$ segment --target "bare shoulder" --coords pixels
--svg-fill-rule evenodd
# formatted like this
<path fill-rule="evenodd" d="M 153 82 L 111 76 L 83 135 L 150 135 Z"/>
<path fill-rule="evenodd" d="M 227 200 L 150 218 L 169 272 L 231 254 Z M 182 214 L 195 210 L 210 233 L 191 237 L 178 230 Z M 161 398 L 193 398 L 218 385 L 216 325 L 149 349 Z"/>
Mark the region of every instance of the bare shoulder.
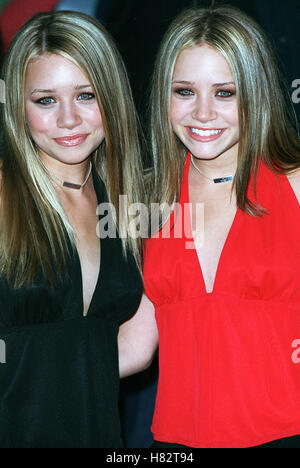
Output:
<path fill-rule="evenodd" d="M 296 169 L 298 170 L 294 171 L 287 176 L 290 183 L 298 200 L 298 201 L 300 205 L 300 169 Z"/>

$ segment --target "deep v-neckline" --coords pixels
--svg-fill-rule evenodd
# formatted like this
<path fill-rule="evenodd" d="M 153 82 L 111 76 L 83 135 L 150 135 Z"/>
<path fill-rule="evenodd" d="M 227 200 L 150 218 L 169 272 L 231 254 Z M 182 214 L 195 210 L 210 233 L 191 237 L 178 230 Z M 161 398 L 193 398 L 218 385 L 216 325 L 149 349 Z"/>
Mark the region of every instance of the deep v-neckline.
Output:
<path fill-rule="evenodd" d="M 98 273 L 94 288 L 86 313 L 84 313 L 85 308 L 84 307 L 84 295 L 83 272 L 81 260 L 77 248 L 77 254 L 80 270 L 80 278 L 81 290 L 80 294 L 81 298 L 81 314 L 83 317 L 87 317 L 91 309 L 91 308 L 98 285 L 100 281 L 100 277 L 102 268 L 102 259 L 103 261 L 101 249 L 103 248 L 100 237 L 99 240 L 99 247 L 100 251 L 99 266 Z"/>
<path fill-rule="evenodd" d="M 193 245 L 192 251 L 193 259 L 197 264 L 200 271 L 201 280 L 202 286 L 206 294 L 209 295 L 217 292 L 219 280 L 219 278 L 226 263 L 226 257 L 231 245 L 232 241 L 233 234 L 237 227 L 239 221 L 240 211 L 237 207 L 231 224 L 225 239 L 225 241 L 221 250 L 217 265 L 213 282 L 212 290 L 210 291 L 207 290 L 207 283 L 205 279 L 201 262 L 196 245 L 196 243 L 192 229 L 192 225 L 191 214 L 190 209 L 185 210 L 186 221 L 190 235 L 191 239 L 189 239 L 189 243 L 191 240 Z M 190 208 L 189 181 L 189 174 L 191 158 L 190 153 L 189 152 L 184 170 L 183 185 L 183 192 L 182 194 L 183 204 L 187 203 Z"/>
<path fill-rule="evenodd" d="M 99 268 L 97 279 L 95 283 L 95 287 L 89 304 L 86 313 L 84 313 L 84 305 L 83 282 L 83 271 L 81 262 L 79 254 L 77 247 L 75 247 L 76 251 L 77 260 L 79 265 L 80 285 L 80 296 L 81 300 L 80 309 L 80 313 L 83 318 L 85 318 L 90 315 L 94 302 L 96 293 L 102 281 L 103 264 L 105 256 L 103 246 L 103 239 L 102 240 L 99 235 L 99 247 L 100 251 Z M 95 172 L 94 166 L 93 165 L 92 170 L 93 184 L 97 199 L 97 207 L 101 203 L 101 199 L 102 195 L 100 187 L 100 181 L 96 179 L 98 177 Z M 98 215 L 98 221 L 102 218 Z"/>

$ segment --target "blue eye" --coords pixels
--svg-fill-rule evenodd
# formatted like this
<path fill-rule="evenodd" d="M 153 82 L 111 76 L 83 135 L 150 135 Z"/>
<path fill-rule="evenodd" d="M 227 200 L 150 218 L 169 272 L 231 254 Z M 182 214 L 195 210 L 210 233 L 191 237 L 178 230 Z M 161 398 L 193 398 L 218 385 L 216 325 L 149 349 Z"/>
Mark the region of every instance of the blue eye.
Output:
<path fill-rule="evenodd" d="M 175 89 L 175 93 L 179 94 L 181 96 L 188 96 L 193 94 L 193 93 L 190 89 L 184 88 L 177 88 L 179 89 Z"/>
<path fill-rule="evenodd" d="M 92 93 L 81 93 L 78 98 L 80 100 L 82 100 L 87 101 L 95 98 L 95 95 Z"/>
<path fill-rule="evenodd" d="M 234 93 L 230 91 L 224 90 L 219 90 L 217 93 L 218 96 L 226 98 L 227 97 L 231 97 Z"/>
<path fill-rule="evenodd" d="M 54 102 L 55 102 L 53 98 L 51 97 L 45 97 L 40 99 L 39 99 L 36 101 L 35 102 L 37 103 L 45 106 L 53 103 Z"/>

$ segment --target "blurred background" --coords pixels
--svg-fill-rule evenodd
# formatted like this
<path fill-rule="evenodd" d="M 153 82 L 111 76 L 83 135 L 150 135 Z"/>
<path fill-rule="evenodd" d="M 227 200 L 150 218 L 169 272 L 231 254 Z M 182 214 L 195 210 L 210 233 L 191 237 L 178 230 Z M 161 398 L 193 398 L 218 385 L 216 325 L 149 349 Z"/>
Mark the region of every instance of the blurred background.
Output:
<path fill-rule="evenodd" d="M 59 9 L 79 11 L 92 15 L 102 22 L 115 39 L 127 67 L 136 104 L 143 126 L 146 124 L 150 83 L 155 56 L 160 42 L 165 31 L 175 16 L 185 8 L 192 6 L 207 6 L 214 0 L 47 0 L 0 0 L 0 67 L 5 53 L 15 33 L 34 13 Z M 217 0 L 213 3 L 231 4 L 238 7 L 258 21 L 267 33 L 277 55 L 298 122 L 300 121 L 300 0 L 231 0 L 225 1 Z M 151 368 L 135 376 L 124 379 L 121 383 L 120 408 L 125 446 L 129 448 L 136 447 L 148 447 L 152 442 L 152 435 L 150 429 L 154 406 L 157 380 L 157 360 L 155 359 Z"/>

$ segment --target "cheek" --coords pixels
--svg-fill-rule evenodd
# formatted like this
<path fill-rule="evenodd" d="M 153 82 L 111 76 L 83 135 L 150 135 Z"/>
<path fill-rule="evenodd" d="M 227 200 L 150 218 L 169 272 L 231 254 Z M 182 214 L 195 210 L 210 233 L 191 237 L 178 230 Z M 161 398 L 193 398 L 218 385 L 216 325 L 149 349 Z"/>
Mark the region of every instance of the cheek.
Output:
<path fill-rule="evenodd" d="M 180 100 L 174 96 L 172 95 L 170 103 L 170 107 L 171 115 L 175 119 L 177 119 L 182 113 L 182 108 L 184 107 L 184 103 Z"/>
<path fill-rule="evenodd" d="M 104 131 L 102 118 L 100 112 L 94 114 L 92 123 L 95 130 L 97 136 L 98 144 L 100 144 L 103 140 L 105 137 Z"/>
<path fill-rule="evenodd" d="M 235 103 L 227 109 L 225 114 L 226 116 L 227 121 L 229 122 L 233 125 L 238 127 L 239 123 L 238 112 L 238 108 L 236 103 Z"/>
<path fill-rule="evenodd" d="M 86 115 L 85 121 L 90 125 L 90 129 L 93 131 L 97 141 L 97 145 L 101 144 L 105 137 L 103 126 L 103 123 L 101 114 L 99 110 L 91 110 L 88 115 Z"/>
<path fill-rule="evenodd" d="M 94 107 L 84 109 L 84 113 L 82 114 L 82 118 L 91 125 L 95 127 L 102 127 L 103 125 L 103 123 L 101 113 L 98 107 L 99 106 L 92 108 Z"/>
<path fill-rule="evenodd" d="M 94 129 L 96 136 L 98 145 L 102 143 L 102 142 L 105 138 L 104 130 L 103 126 L 103 122 L 100 110 L 97 108 L 98 109 L 91 110 L 90 114 L 88 118 L 90 124 Z"/>
<path fill-rule="evenodd" d="M 26 120 L 28 127 L 29 130 L 32 136 L 39 133 L 45 133 L 50 129 L 51 125 L 51 120 L 49 116 L 41 115 L 41 113 L 29 108 L 25 108 L 25 112 Z"/>
<path fill-rule="evenodd" d="M 170 112 L 170 117 L 172 126 L 174 131 L 176 132 L 176 126 L 180 123 L 182 118 L 185 114 L 184 105 L 183 107 L 182 103 L 175 99 L 171 99 Z"/>

